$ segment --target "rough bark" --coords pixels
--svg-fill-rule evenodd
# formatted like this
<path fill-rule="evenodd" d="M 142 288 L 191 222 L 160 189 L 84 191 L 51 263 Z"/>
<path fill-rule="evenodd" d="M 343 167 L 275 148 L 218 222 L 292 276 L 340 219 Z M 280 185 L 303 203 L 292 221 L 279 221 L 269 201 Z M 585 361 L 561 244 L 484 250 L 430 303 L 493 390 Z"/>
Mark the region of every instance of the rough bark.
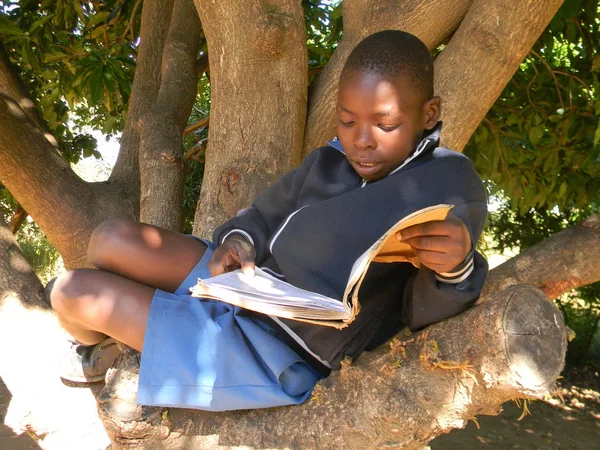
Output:
<path fill-rule="evenodd" d="M 139 151 L 141 127 L 141 119 L 152 107 L 156 100 L 160 86 L 161 69 L 163 52 L 169 29 L 174 0 L 145 0 L 142 7 L 142 18 L 140 34 L 140 42 L 136 62 L 136 70 L 127 112 L 127 118 L 121 141 L 119 154 L 114 168 L 110 177 L 110 182 L 122 185 L 135 206 L 135 215 L 139 217 L 140 182 L 139 161 Z"/>
<path fill-rule="evenodd" d="M 468 420 L 480 414 L 497 415 L 503 402 L 517 398 L 542 398 L 547 395 L 563 368 L 566 349 L 566 332 L 561 314 L 542 292 L 530 286 L 514 286 L 506 290 L 490 295 L 485 302 L 458 316 L 432 326 L 410 338 L 400 336 L 371 353 L 361 355 L 352 365 L 348 364 L 318 384 L 310 400 L 300 406 L 220 413 L 134 406 L 137 378 L 137 355 L 127 358 L 122 369 L 115 372 L 99 397 L 99 410 L 115 449 L 136 447 L 153 448 L 333 448 L 360 449 L 390 447 L 410 449 L 421 448 L 439 434 L 465 426 Z"/>
<path fill-rule="evenodd" d="M 30 93 L 19 77 L 14 66 L 10 62 L 8 56 L 0 43 L 0 89 L 9 97 L 16 101 L 25 113 L 32 121 L 38 129 L 42 130 L 45 138 L 49 141 L 52 146 L 58 148 L 58 144 L 56 140 L 49 131 L 44 120 L 35 106 L 34 102 L 31 97 Z"/>
<path fill-rule="evenodd" d="M 200 25 L 193 0 L 179 0 L 174 6 L 168 35 L 163 52 L 159 92 L 155 104 L 142 119 L 139 161 L 141 178 L 140 221 L 175 231 L 183 231 L 183 189 L 186 164 L 183 156 L 184 152 L 182 134 L 188 120 L 197 92 L 197 83 L 196 72 Z"/>
<path fill-rule="evenodd" d="M 475 0 L 470 8 L 468 13 L 447 46 L 435 61 L 435 92 L 441 96 L 443 104 L 442 119 L 445 123 L 441 144 L 461 152 L 480 122 L 489 110 L 561 4 L 564 0 L 531 0 L 514 2 L 503 0 Z"/>
<path fill-rule="evenodd" d="M 4 423 L 17 434 L 29 433 L 36 436 L 41 448 L 81 448 L 81 441 L 93 442 L 104 449 L 110 442 L 98 417 L 93 392 L 89 389 L 73 389 L 60 382 L 57 363 L 68 344 L 54 314 L 50 310 L 44 298 L 43 288 L 33 270 L 22 254 L 12 234 L 0 215 L 0 377 L 11 393 L 11 397 Z"/>
<path fill-rule="evenodd" d="M 540 288 L 549 298 L 553 299 L 572 289 L 600 281 L 600 218 L 597 214 L 589 217 L 576 226 L 569 228 L 554 235 L 514 257 L 494 269 L 490 274 L 484 288 L 484 294 L 498 291 L 514 284 L 529 284 Z"/>
<path fill-rule="evenodd" d="M 213 230 L 250 201 L 256 194 L 299 163 L 306 115 L 307 73 L 306 37 L 302 4 L 296 1 L 258 1 L 213 0 L 195 2 L 207 41 L 211 75 L 211 121 L 204 179 L 195 218 L 194 235 L 209 237 Z"/>
<path fill-rule="evenodd" d="M 454 31 L 467 12 L 472 0 L 438 0 L 430 1 L 412 0 L 400 2 L 393 0 L 360 1 L 354 0 L 345 0 L 343 4 L 344 24 L 344 36 L 324 70 L 313 84 L 310 91 L 307 123 L 303 148 L 303 157 L 318 147 L 324 145 L 326 140 L 336 135 L 336 125 L 335 106 L 337 99 L 337 87 L 342 68 L 350 52 L 359 41 L 366 36 L 375 32 L 387 29 L 400 29 L 416 35 L 431 49 L 436 48 Z"/>
<path fill-rule="evenodd" d="M 131 204 L 118 189 L 108 183 L 93 184 L 84 182 L 73 171 L 15 101 L 9 97 L 0 92 L 0 121 L 3 125 L 3 130 L 0 134 L 0 180 L 34 219 L 63 257 L 66 267 L 81 267 L 87 265 L 86 254 L 88 240 L 92 230 L 101 221 L 111 217 L 133 217 L 133 209 Z"/>

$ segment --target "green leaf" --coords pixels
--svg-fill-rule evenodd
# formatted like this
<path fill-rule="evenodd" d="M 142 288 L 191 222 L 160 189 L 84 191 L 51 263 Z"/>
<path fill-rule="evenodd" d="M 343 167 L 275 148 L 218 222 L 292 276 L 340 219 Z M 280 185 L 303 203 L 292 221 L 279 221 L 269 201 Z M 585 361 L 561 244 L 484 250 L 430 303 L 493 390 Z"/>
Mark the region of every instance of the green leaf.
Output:
<path fill-rule="evenodd" d="M 32 24 L 29 30 L 29 33 L 33 33 L 37 28 L 41 27 L 47 22 L 53 18 L 53 14 L 49 14 L 39 19 L 32 23 Z"/>
<path fill-rule="evenodd" d="M 95 39 L 103 35 L 107 27 L 108 26 L 104 25 L 102 26 L 97 27 L 91 32 L 90 37 L 93 39 Z"/>
<path fill-rule="evenodd" d="M 97 24 L 105 22 L 109 17 L 111 12 L 105 11 L 96 14 L 91 17 L 88 21 L 86 25 L 86 27 L 91 28 L 97 25 Z"/>
<path fill-rule="evenodd" d="M 56 62 L 65 59 L 68 55 L 64 53 L 56 51 L 51 52 L 53 53 L 48 53 L 44 55 L 44 62 L 47 63 Z"/>
<path fill-rule="evenodd" d="M 90 78 L 90 84 L 91 100 L 92 104 L 96 105 L 100 100 L 103 95 L 104 91 L 104 82 L 103 74 L 104 70 L 103 65 L 94 71 Z"/>
<path fill-rule="evenodd" d="M 596 147 L 600 141 L 600 122 L 599 122 L 594 135 L 594 147 Z"/>
<path fill-rule="evenodd" d="M 535 126 L 530 129 L 528 134 L 529 138 L 529 142 L 530 141 L 532 145 L 537 145 L 541 139 L 543 137 L 544 133 L 543 127 L 539 126 Z"/>
<path fill-rule="evenodd" d="M 567 191 L 568 186 L 566 181 L 563 181 L 560 186 L 559 189 L 557 197 L 560 199 L 564 197 Z"/>

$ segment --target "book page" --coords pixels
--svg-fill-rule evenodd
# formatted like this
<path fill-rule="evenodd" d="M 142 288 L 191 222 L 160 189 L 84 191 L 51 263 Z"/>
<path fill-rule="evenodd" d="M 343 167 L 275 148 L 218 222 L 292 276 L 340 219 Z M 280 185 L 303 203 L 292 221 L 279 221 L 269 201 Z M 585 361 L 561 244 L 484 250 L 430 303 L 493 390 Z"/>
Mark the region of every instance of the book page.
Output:
<path fill-rule="evenodd" d="M 357 283 L 361 283 L 371 262 L 409 262 L 418 267 L 420 266 L 418 259 L 409 245 L 396 239 L 396 233 L 401 230 L 417 224 L 433 221 L 445 220 L 450 210 L 455 205 L 440 204 L 419 210 L 401 219 L 382 236 L 357 259 L 352 268 L 344 296 L 346 301 L 353 301 L 348 298 L 352 292 L 352 298 L 356 298 L 358 293 L 359 289 L 353 289 Z"/>
<path fill-rule="evenodd" d="M 222 300 L 235 305 L 267 314 L 271 314 L 283 317 L 293 318 L 297 316 L 304 318 L 323 319 L 347 319 L 351 314 L 341 301 L 329 298 L 320 294 L 301 289 L 270 275 L 257 267 L 254 277 L 245 276 L 240 270 L 230 272 L 214 277 L 198 281 L 197 285 L 192 290 L 192 296 Z"/>

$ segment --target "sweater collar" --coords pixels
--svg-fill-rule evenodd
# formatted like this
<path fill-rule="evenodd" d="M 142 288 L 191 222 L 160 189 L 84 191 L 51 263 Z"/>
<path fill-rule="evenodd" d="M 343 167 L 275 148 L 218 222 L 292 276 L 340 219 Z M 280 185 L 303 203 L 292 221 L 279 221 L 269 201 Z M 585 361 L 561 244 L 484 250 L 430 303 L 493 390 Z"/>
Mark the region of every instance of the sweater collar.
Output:
<path fill-rule="evenodd" d="M 435 127 L 424 136 L 411 155 L 399 166 L 391 172 L 388 176 L 396 172 L 420 156 L 431 151 L 439 146 L 442 124 L 439 120 Z M 341 143 L 337 137 L 334 137 L 331 141 L 327 141 L 327 144 L 342 153 L 345 153 L 342 147 Z"/>

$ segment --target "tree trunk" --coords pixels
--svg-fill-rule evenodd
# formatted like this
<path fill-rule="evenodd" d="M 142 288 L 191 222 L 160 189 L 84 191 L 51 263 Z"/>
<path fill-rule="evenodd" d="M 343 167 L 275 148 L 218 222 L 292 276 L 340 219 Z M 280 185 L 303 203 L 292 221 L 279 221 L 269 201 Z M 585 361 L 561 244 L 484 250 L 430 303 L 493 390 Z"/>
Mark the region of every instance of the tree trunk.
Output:
<path fill-rule="evenodd" d="M 104 448 L 110 443 L 97 413 L 94 396 L 99 386 L 93 392 L 88 388 L 76 389 L 66 386 L 60 381 L 57 363 L 67 347 L 65 335 L 44 298 L 43 288 L 34 272 L 22 254 L 12 234 L 0 216 L 0 294 L 0 378 L 10 391 L 11 397 L 4 423 L 17 434 L 27 433 L 36 434 L 41 448 L 81 448 L 81 441 L 94 442 Z"/>
<path fill-rule="evenodd" d="M 503 291 L 490 295 L 485 302 L 460 315 L 431 326 L 411 338 L 400 336 L 373 352 L 361 355 L 354 364 L 343 364 L 342 369 L 319 383 L 310 399 L 300 406 L 220 413 L 135 406 L 135 389 L 137 385 L 137 354 L 125 360 L 124 367 L 115 372 L 99 397 L 99 411 L 113 443 L 113 449 L 138 447 L 151 448 L 339 448 L 357 449 L 391 447 L 418 449 L 440 434 L 466 426 L 468 420 L 480 414 L 497 415 L 503 402 L 518 398 L 545 398 L 563 368 L 566 349 L 566 334 L 561 314 L 542 292 L 530 286 L 514 286 Z"/>
<path fill-rule="evenodd" d="M 393 0 L 359 1 L 354 0 L 345 0 L 343 4 L 344 36 L 327 65 L 310 89 L 307 124 L 303 150 L 304 157 L 314 149 L 324 145 L 326 141 L 336 135 L 336 124 L 335 105 L 337 101 L 337 91 L 338 81 L 344 64 L 350 52 L 361 39 L 375 32 L 387 29 L 395 29 L 407 31 L 419 37 L 431 50 L 439 46 L 456 28 L 467 12 L 472 0 L 435 0 L 431 1 L 411 0 L 400 2 Z"/>
<path fill-rule="evenodd" d="M 514 284 L 529 284 L 540 288 L 549 298 L 553 299 L 572 289 L 600 281 L 600 216 L 592 215 L 576 226 L 569 228 L 558 233 L 524 251 L 492 270 L 485 285 L 483 294 L 496 292 Z M 538 263 L 543 260 L 543 264 Z"/>
<path fill-rule="evenodd" d="M 156 102 L 142 119 L 139 161 L 141 180 L 140 221 L 174 231 L 181 232 L 183 228 L 183 192 L 186 163 L 185 165 L 182 134 L 188 120 L 197 92 L 196 64 L 200 30 L 200 25 L 193 0 L 180 0 L 174 4 L 168 37 L 164 46 L 159 90 Z"/>
<path fill-rule="evenodd" d="M 208 147 L 203 184 L 195 217 L 194 235 L 210 237 L 213 230 L 245 206 L 262 190 L 299 163 L 306 115 L 307 77 L 306 37 L 302 4 L 296 0 L 274 1 L 196 0 L 196 5 L 207 41 L 210 65 L 211 93 L 211 110 Z"/>

